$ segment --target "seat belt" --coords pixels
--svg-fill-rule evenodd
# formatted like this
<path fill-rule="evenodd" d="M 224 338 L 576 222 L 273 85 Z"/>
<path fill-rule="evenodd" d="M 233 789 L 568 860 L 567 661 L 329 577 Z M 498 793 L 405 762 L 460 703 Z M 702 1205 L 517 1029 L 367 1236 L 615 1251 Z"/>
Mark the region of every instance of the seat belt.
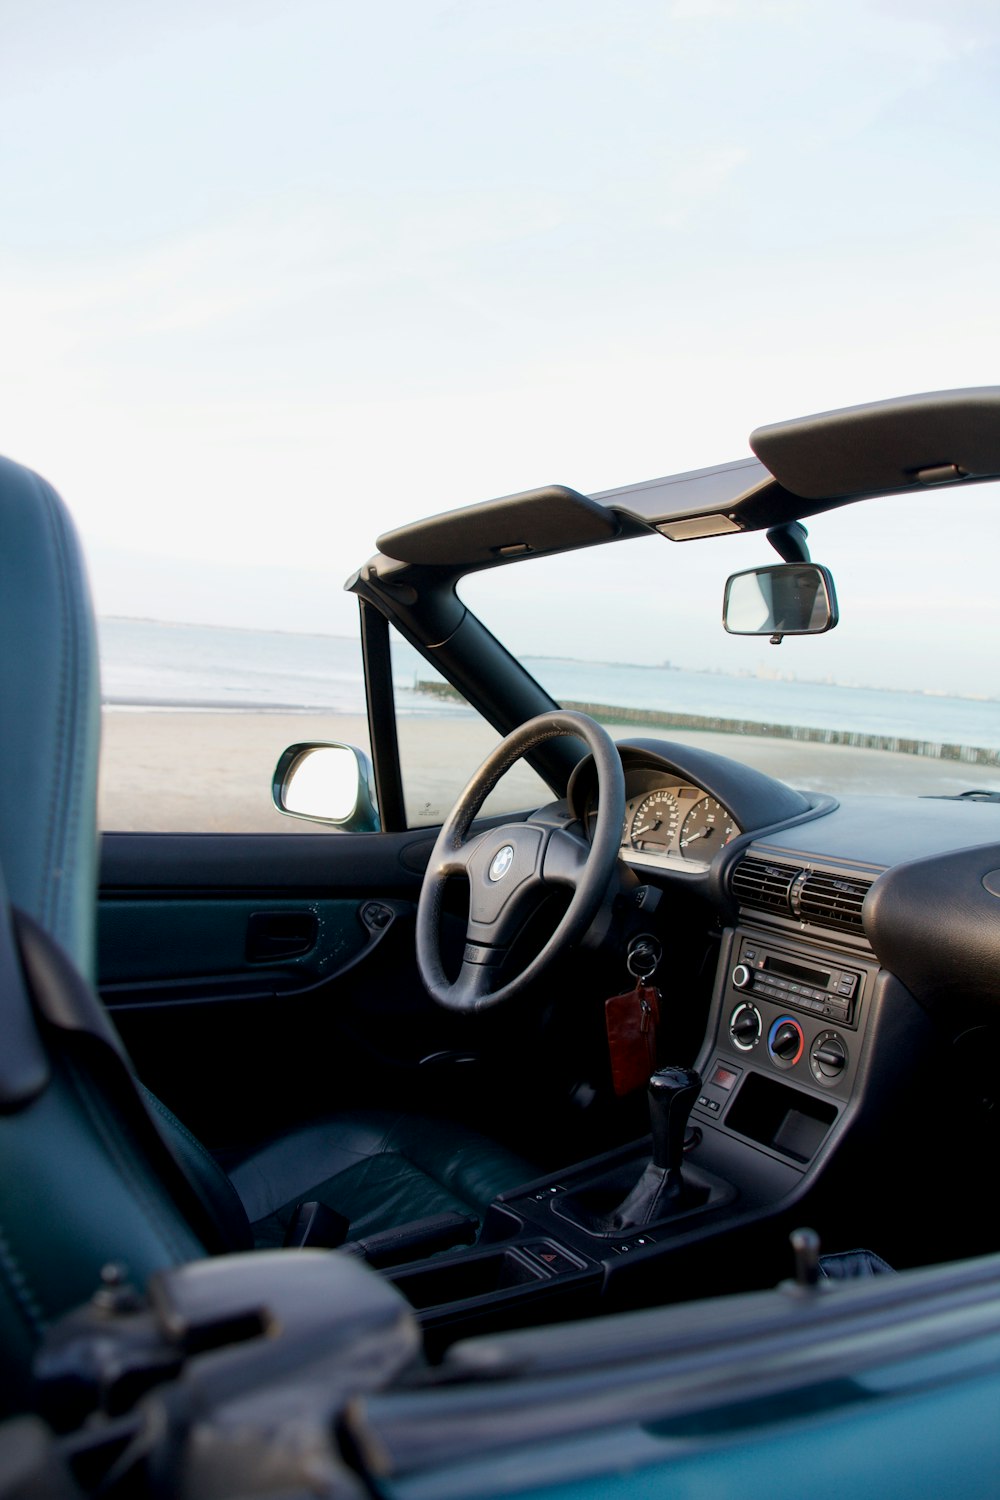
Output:
<path fill-rule="evenodd" d="M 32 917 L 13 907 L 13 924 L 28 998 L 39 1021 L 82 1055 L 70 1060 L 92 1072 L 128 1128 L 133 1131 L 185 1217 L 192 1226 L 209 1253 L 225 1253 L 254 1247 L 249 1223 L 235 1189 L 212 1158 L 213 1177 L 219 1187 L 218 1200 L 203 1181 L 188 1168 L 171 1134 L 183 1128 L 158 1100 L 153 1109 L 135 1075 L 124 1046 L 104 1008 L 63 950 Z M 208 1154 L 195 1138 L 184 1132 L 187 1148 Z"/>

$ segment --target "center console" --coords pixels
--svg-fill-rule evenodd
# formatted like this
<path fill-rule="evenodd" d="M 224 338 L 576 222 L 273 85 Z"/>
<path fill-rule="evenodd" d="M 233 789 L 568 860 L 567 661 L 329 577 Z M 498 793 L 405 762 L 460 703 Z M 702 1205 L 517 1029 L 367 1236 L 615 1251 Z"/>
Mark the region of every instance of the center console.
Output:
<path fill-rule="evenodd" d="M 695 1114 L 736 1137 L 747 1139 L 781 1159 L 807 1168 L 819 1152 L 854 1091 L 877 969 L 874 959 L 791 942 L 744 927 L 733 934 L 715 1015 L 713 1046 L 703 1061 L 704 1085 Z"/>
<path fill-rule="evenodd" d="M 735 1230 L 777 1219 L 802 1199 L 835 1153 L 865 1087 L 882 980 L 873 957 L 742 926 L 725 934 L 706 1038 L 690 1088 L 676 1076 L 670 1086 L 684 1100 L 680 1127 L 653 1101 L 651 1136 L 502 1195 L 490 1206 L 476 1248 L 396 1268 L 388 1274 L 421 1315 L 425 1330 L 513 1324 L 541 1317 L 574 1316 L 636 1279 L 656 1278 L 667 1296 L 672 1265 L 721 1242 Z"/>

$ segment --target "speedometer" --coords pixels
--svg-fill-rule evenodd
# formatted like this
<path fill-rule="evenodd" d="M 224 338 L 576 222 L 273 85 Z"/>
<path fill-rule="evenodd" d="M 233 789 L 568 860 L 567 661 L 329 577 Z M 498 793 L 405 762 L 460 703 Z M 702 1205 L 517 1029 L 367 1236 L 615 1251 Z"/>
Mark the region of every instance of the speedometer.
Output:
<path fill-rule="evenodd" d="M 677 798 L 673 791 L 659 790 L 649 794 L 639 803 L 629 828 L 629 840 L 631 847 L 641 852 L 656 853 L 666 853 L 676 839 L 679 814 Z"/>

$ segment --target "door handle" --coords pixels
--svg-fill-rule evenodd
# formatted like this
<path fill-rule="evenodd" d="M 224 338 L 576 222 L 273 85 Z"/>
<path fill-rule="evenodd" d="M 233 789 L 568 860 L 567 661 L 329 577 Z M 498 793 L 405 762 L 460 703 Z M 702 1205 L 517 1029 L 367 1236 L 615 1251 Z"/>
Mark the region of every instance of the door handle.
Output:
<path fill-rule="evenodd" d="M 251 914 L 248 921 L 245 953 L 247 962 L 271 962 L 305 955 L 315 946 L 318 934 L 318 920 L 315 911 L 304 910 L 300 912 L 259 912 Z"/>

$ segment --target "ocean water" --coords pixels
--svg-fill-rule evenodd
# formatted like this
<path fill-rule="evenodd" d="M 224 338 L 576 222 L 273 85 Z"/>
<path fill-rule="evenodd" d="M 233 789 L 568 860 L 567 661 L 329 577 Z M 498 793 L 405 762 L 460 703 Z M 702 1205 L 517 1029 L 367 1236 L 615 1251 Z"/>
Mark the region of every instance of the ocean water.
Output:
<path fill-rule="evenodd" d="M 365 713 L 365 701 L 360 645 L 356 638 L 259 631 L 125 619 L 103 619 L 99 623 L 104 701 L 117 706 L 215 708 Z M 909 692 L 755 678 L 553 658 L 525 658 L 524 665 L 556 699 L 662 710 L 697 715 L 920 739 L 1000 750 L 1000 701 L 940 697 Z M 406 643 L 395 641 L 393 663 L 399 712 L 409 714 L 466 714 L 464 705 L 415 691 L 417 682 L 437 675 Z"/>
<path fill-rule="evenodd" d="M 109 704 L 151 707 L 252 708 L 365 712 L 365 700 L 359 641 L 340 637 L 246 630 L 141 620 L 111 618 L 98 621 L 103 699 Z"/>
<path fill-rule="evenodd" d="M 286 632 L 269 632 L 138 619 L 105 618 L 98 620 L 103 700 L 115 707 L 229 709 L 364 714 L 366 710 L 362 659 L 359 638 Z M 464 705 L 413 691 L 418 679 L 440 678 L 409 645 L 399 640 L 393 656 L 398 710 L 412 714 L 470 713 Z"/>
<path fill-rule="evenodd" d="M 822 729 L 831 729 L 1000 749 L 1000 701 L 942 697 L 910 692 L 799 681 L 761 679 L 720 673 L 524 658 L 524 665 L 557 699 L 675 711 L 686 714 Z"/>

